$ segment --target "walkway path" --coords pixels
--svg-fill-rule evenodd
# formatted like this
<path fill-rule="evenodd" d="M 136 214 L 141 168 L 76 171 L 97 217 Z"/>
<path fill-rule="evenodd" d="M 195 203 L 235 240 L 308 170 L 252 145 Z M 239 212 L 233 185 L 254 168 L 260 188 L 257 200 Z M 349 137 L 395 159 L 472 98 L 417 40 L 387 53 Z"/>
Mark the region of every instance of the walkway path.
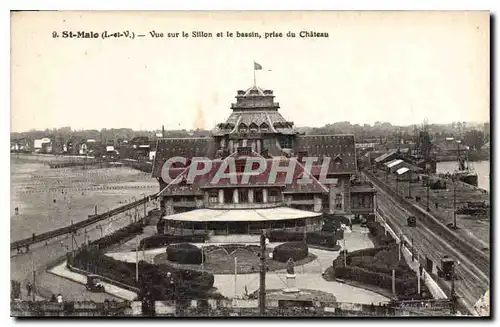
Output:
<path fill-rule="evenodd" d="M 317 259 L 302 266 L 296 267 L 297 278 L 296 283 L 299 288 L 320 290 L 334 294 L 339 302 L 367 303 L 367 304 L 383 302 L 389 302 L 388 298 L 371 291 L 336 282 L 329 282 L 324 280 L 321 275 L 327 267 L 331 266 L 333 260 L 339 255 L 339 251 L 335 252 L 310 248 L 310 252 L 317 256 Z M 245 294 L 245 286 L 248 293 L 249 294 L 259 289 L 259 273 L 252 274 L 240 274 L 236 276 L 236 284 L 234 275 L 228 275 L 216 274 L 214 285 L 222 295 L 227 297 L 242 296 Z M 366 228 L 361 228 L 358 226 L 354 226 L 353 231 L 345 234 L 345 242 L 346 248 L 350 251 L 373 247 L 373 243 L 369 237 Z M 269 272 L 266 276 L 266 289 L 280 289 L 285 287 L 286 273 L 284 269 L 279 271 Z M 144 260 L 152 262 L 154 257 L 159 254 L 164 253 L 166 247 L 149 250 L 139 251 L 138 256 L 139 260 Z M 107 255 L 119 260 L 130 262 L 136 262 L 136 252 L 122 252 L 120 253 L 108 253 Z M 269 247 L 276 246 L 281 243 L 270 243 Z M 343 247 L 343 241 L 339 244 Z"/>

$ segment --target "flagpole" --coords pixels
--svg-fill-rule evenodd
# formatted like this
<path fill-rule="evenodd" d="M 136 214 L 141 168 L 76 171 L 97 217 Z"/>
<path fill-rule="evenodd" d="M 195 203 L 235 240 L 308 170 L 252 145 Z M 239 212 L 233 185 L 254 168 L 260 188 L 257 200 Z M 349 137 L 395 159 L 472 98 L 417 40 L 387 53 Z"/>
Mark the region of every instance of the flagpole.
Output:
<path fill-rule="evenodd" d="M 253 72 L 254 75 L 254 86 L 256 86 L 256 75 L 255 62 L 254 63 L 254 71 L 253 69 L 254 73 Z"/>

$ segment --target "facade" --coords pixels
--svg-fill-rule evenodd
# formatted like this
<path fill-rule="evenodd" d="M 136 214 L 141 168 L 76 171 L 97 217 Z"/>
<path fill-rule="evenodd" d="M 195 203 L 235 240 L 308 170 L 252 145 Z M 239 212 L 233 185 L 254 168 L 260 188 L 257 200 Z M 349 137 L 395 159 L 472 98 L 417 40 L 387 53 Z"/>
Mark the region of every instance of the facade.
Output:
<path fill-rule="evenodd" d="M 254 221 L 255 225 L 239 226 L 243 230 L 259 229 L 266 222 L 279 228 L 315 225 L 323 213 L 352 217 L 356 214 L 368 214 L 374 211 L 374 191 L 370 184 L 353 181 L 357 170 L 354 135 L 302 135 L 295 131 L 293 122 L 285 120 L 279 112 L 279 103 L 274 101 L 273 91 L 253 86 L 246 90 L 237 92 L 236 103 L 231 104 L 232 112 L 224 123 L 217 124 L 210 137 L 188 138 L 161 138 L 157 142 L 152 175 L 158 179 L 160 187 L 160 208 L 168 221 L 200 223 L 212 214 L 211 222 L 226 222 L 226 232 L 238 221 Z M 209 158 L 211 169 L 189 181 L 189 167 L 195 157 Z M 213 183 L 216 172 L 230 161 L 235 161 L 235 180 L 221 179 Z M 253 157 L 265 161 L 265 169 L 257 175 L 245 176 L 244 168 Z M 269 178 L 273 165 L 281 167 L 293 167 L 290 181 L 285 179 L 285 174 L 278 173 L 271 184 Z M 175 157 L 187 158 L 186 162 L 165 166 L 165 161 Z M 306 169 L 305 157 L 317 157 L 317 161 Z M 297 181 L 305 175 L 311 176 L 312 183 L 302 184 Z M 205 228 L 212 230 L 209 221 L 205 221 Z M 176 179 L 175 183 L 165 181 L 169 178 Z M 234 213 L 238 211 L 239 219 Z"/>

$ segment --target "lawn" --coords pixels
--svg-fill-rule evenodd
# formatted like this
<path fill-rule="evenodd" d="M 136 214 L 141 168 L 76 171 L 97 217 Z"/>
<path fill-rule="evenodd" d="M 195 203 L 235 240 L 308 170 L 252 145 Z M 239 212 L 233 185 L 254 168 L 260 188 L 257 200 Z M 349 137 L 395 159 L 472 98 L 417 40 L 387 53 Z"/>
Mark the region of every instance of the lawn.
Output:
<path fill-rule="evenodd" d="M 254 245 L 228 245 L 216 246 L 212 245 L 204 248 L 204 252 L 205 262 L 203 267 L 205 271 L 214 274 L 235 274 L 235 258 L 237 258 L 237 273 L 241 274 L 258 273 L 260 268 L 259 246 Z M 168 261 L 166 253 L 158 254 L 154 259 L 154 263 L 159 264 L 168 264 L 178 268 L 191 269 L 201 271 L 202 269 L 201 265 L 185 264 L 179 264 L 175 262 Z M 272 253 L 272 249 L 266 249 L 266 261 L 269 271 L 273 271 L 286 269 L 286 263 L 270 259 L 268 254 Z M 295 266 L 300 266 L 310 262 L 317 258 L 314 254 L 310 253 L 305 258 L 295 262 Z"/>

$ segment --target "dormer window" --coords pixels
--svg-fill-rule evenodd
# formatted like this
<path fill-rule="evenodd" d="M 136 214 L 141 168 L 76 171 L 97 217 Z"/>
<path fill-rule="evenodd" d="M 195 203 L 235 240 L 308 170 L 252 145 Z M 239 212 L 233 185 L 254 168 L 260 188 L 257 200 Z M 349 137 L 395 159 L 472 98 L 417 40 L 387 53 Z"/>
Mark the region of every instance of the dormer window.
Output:
<path fill-rule="evenodd" d="M 248 128 L 246 124 L 242 123 L 239 126 L 239 132 L 244 133 L 246 133 L 248 130 Z"/>
<path fill-rule="evenodd" d="M 338 154 L 333 160 L 335 164 L 339 165 L 342 164 L 343 160 L 342 159 Z"/>
<path fill-rule="evenodd" d="M 262 123 L 260 126 L 261 133 L 262 132 L 268 132 L 269 130 L 269 125 L 265 123 Z"/>
<path fill-rule="evenodd" d="M 249 127 L 250 131 L 250 132 L 254 133 L 257 132 L 258 128 L 257 124 L 253 123 L 252 124 L 251 123 Z"/>

